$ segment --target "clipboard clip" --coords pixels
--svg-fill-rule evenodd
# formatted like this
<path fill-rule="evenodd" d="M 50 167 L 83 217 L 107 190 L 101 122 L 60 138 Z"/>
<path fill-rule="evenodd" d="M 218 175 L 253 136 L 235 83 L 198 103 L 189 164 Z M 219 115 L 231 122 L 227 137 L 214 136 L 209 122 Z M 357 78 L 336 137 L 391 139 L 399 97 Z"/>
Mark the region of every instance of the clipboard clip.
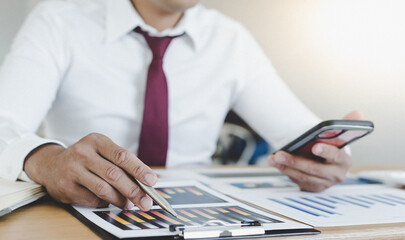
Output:
<path fill-rule="evenodd" d="M 239 224 L 231 224 L 218 220 L 210 220 L 199 226 L 170 225 L 168 229 L 172 232 L 176 232 L 178 236 L 184 239 L 193 239 L 212 238 L 229 237 L 242 236 L 261 235 L 265 234 L 265 229 L 259 221 L 244 221 Z"/>

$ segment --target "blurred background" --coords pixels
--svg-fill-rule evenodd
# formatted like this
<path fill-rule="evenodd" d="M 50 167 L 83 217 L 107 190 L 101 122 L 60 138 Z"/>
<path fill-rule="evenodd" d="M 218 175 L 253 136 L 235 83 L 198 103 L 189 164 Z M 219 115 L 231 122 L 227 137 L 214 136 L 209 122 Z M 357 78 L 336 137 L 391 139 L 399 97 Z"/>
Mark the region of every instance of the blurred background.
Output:
<path fill-rule="evenodd" d="M 366 119 L 375 122 L 375 132 L 352 145 L 354 164 L 404 164 L 405 132 L 405 46 L 405 1 L 401 0 L 229 0 L 201 0 L 202 4 L 210 8 L 215 8 L 241 23 L 252 33 L 264 50 L 283 79 L 307 106 L 323 119 L 338 119 L 352 110 L 357 109 L 363 112 Z M 13 38 L 26 15 L 40 0 L 0 0 L 0 61 L 2 61 L 9 48 Z"/>

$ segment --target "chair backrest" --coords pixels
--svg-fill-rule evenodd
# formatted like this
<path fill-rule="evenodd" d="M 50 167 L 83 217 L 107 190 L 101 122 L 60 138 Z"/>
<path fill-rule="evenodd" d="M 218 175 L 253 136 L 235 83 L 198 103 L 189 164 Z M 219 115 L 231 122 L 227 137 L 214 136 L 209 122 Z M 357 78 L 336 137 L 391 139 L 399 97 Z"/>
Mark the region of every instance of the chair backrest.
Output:
<path fill-rule="evenodd" d="M 225 123 L 222 128 L 220 133 L 216 152 L 213 158 L 215 163 L 222 164 L 227 164 L 248 165 L 249 161 L 255 152 L 256 146 L 256 141 L 254 136 L 252 132 L 241 126 L 235 124 L 229 123 Z"/>

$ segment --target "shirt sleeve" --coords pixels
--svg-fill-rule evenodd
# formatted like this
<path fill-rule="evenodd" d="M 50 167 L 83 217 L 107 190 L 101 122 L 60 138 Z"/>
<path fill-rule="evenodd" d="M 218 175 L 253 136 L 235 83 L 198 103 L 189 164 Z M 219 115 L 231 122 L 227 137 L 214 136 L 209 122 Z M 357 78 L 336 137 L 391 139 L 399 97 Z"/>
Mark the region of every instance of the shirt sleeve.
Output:
<path fill-rule="evenodd" d="M 273 148 L 278 149 L 304 132 L 320 122 L 320 119 L 313 113 L 301 102 L 281 79 L 262 50 L 249 33 L 243 29 L 241 36 L 240 56 L 239 69 L 241 78 L 239 88 L 236 99 L 233 106 L 234 111 L 240 116 L 254 129 L 271 144 Z"/>
<path fill-rule="evenodd" d="M 19 178 L 23 180 L 29 180 L 23 171 L 23 166 L 26 156 L 34 149 L 46 143 L 52 143 L 63 144 L 55 140 L 42 138 L 35 133 L 51 107 L 57 93 L 60 82 L 66 68 L 67 57 L 62 26 L 53 12 L 49 4 L 42 3 L 31 13 L 17 35 L 9 53 L 0 69 L 0 178 L 15 180 Z"/>

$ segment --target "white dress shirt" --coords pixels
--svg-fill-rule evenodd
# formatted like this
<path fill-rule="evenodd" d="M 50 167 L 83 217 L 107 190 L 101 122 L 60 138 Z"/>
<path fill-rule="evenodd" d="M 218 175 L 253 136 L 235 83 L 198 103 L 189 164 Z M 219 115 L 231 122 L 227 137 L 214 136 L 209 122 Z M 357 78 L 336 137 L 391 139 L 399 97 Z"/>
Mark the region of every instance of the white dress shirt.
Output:
<path fill-rule="evenodd" d="M 11 50 L 0 70 L 0 178 L 14 180 L 18 178 L 28 180 L 23 171 L 23 162 L 28 153 L 40 145 L 53 142 L 68 146 L 90 133 L 95 132 L 106 135 L 119 145 L 136 153 L 143 112 L 143 105 L 147 70 L 152 58 L 151 52 L 142 36 L 132 31 L 138 26 L 154 36 L 171 36 L 186 33 L 171 42 L 165 54 L 163 66 L 167 80 L 169 96 L 169 143 L 166 166 L 173 167 L 210 163 L 221 127 L 228 110 L 233 109 L 276 149 L 319 121 L 296 97 L 278 76 L 263 52 L 248 32 L 239 24 L 214 10 L 209 10 L 200 5 L 187 10 L 176 27 L 160 32 L 145 23 L 128 0 L 49 0 L 39 4 L 29 16 L 16 38 Z M 38 128 L 43 133 L 39 137 Z"/>

